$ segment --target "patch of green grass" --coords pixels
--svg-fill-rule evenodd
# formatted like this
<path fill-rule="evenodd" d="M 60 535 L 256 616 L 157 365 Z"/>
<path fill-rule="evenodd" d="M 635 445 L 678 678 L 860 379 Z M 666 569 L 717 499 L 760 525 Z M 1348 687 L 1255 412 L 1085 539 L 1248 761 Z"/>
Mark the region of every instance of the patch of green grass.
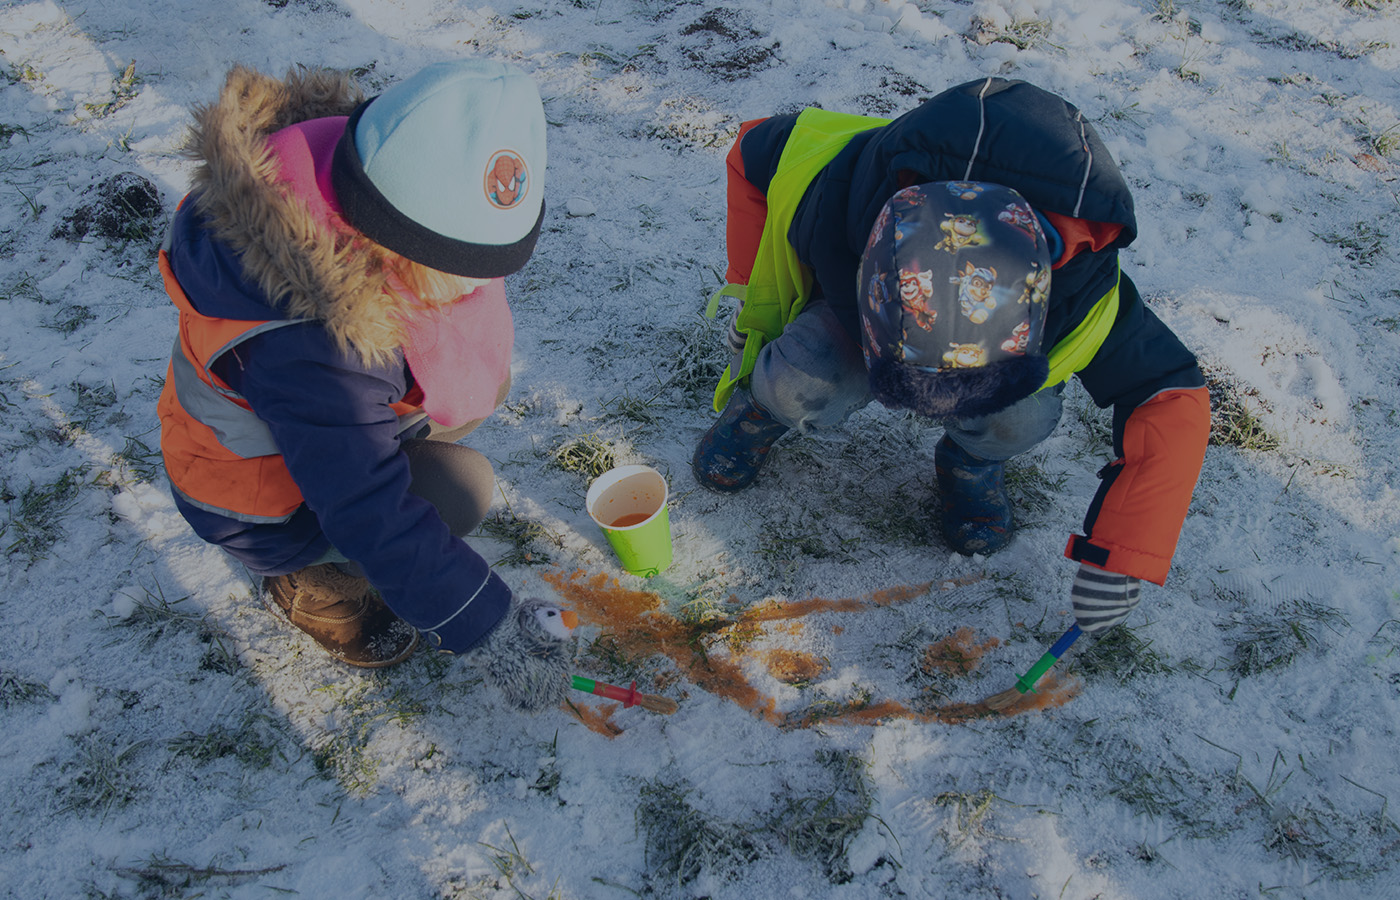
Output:
<path fill-rule="evenodd" d="M 493 566 L 539 565 L 552 563 L 552 558 L 549 552 L 540 548 L 548 544 L 560 550 L 564 545 L 563 536 L 532 520 L 519 517 L 510 508 L 493 514 L 483 521 L 479 529 L 483 535 L 507 542 L 511 546 L 504 556 L 494 562 Z"/>
<path fill-rule="evenodd" d="M 8 709 L 21 704 L 33 702 L 47 702 L 56 699 L 47 686 L 37 682 L 31 682 L 9 671 L 0 671 L 0 708 Z"/>
<path fill-rule="evenodd" d="M 1383 658 L 1387 658 L 1400 652 L 1400 620 L 1391 619 L 1381 625 L 1367 643 L 1379 645 L 1385 649 Z"/>
<path fill-rule="evenodd" d="M 34 276 L 26 274 L 13 282 L 0 289 L 0 301 L 9 302 L 17 300 L 27 300 L 45 304 L 49 303 L 40 291 L 36 280 Z"/>
<path fill-rule="evenodd" d="M 707 101 L 693 97 L 672 97 L 664 100 L 657 106 L 657 118 L 643 129 L 643 135 L 671 149 L 687 151 L 706 148 L 722 148 L 731 145 L 738 131 L 737 124 L 728 113 L 717 109 Z M 742 62 L 744 57 L 741 51 L 734 57 Z"/>
<path fill-rule="evenodd" d="M 154 481 L 163 470 L 164 464 L 162 454 L 158 446 L 153 449 L 140 439 L 143 435 L 137 436 L 124 436 L 124 447 L 113 456 L 113 463 L 121 470 L 134 476 L 138 483 L 148 483 Z"/>
<path fill-rule="evenodd" d="M 862 497 L 858 507 L 862 510 L 861 525 L 872 532 L 882 541 L 900 543 L 913 546 L 925 546 L 937 541 L 935 528 L 926 505 L 930 500 L 915 498 L 902 486 L 875 496 L 868 494 Z"/>
<path fill-rule="evenodd" d="M 617 466 L 617 457 L 613 445 L 596 433 L 588 433 L 575 438 L 564 440 L 550 451 L 550 460 L 558 468 L 564 471 L 582 475 L 590 481 Z"/>
<path fill-rule="evenodd" d="M 872 814 L 872 791 L 865 761 L 848 750 L 822 750 L 817 753 L 816 759 L 824 775 L 830 779 L 829 791 L 787 799 L 770 820 L 770 826 L 797 857 L 817 860 L 833 883 L 848 883 L 852 878 L 846 856 L 850 843 L 861 831 Z"/>
<path fill-rule="evenodd" d="M 541 753 L 538 764 L 541 768 L 535 779 L 530 785 L 528 789 L 546 797 L 557 797 L 557 790 L 562 778 L 558 762 L 558 734 L 556 730 L 553 740 L 548 744 L 540 744 Z M 564 805 L 562 799 L 559 805 Z"/>
<path fill-rule="evenodd" d="M 141 789 L 140 777 L 143 772 L 134 765 L 132 757 L 143 746 L 143 742 L 133 743 L 118 751 L 109 737 L 96 732 L 80 741 L 76 758 L 63 767 L 72 773 L 71 778 L 59 788 L 60 812 L 100 812 L 104 817 L 111 809 L 122 806 L 138 797 Z"/>
<path fill-rule="evenodd" d="M 211 887 L 226 888 L 248 883 L 284 870 L 284 864 L 254 869 L 230 869 L 215 864 L 197 865 L 183 862 L 161 853 L 153 855 L 140 864 L 115 868 L 114 872 L 121 877 L 135 882 L 138 897 L 196 897 L 209 896 L 206 891 Z"/>
<path fill-rule="evenodd" d="M 1242 626 L 1244 633 L 1235 639 L 1230 670 L 1241 678 L 1289 666 L 1303 652 L 1320 645 L 1319 629 L 1326 629 L 1340 635 L 1339 628 L 1348 624 L 1343 614 L 1337 609 L 1310 601 L 1294 600 L 1283 604 L 1276 609 L 1262 612 L 1248 611 L 1240 616 L 1231 626 Z"/>
<path fill-rule="evenodd" d="M 824 720 L 835 719 L 847 714 L 868 708 L 874 700 L 874 690 L 870 686 L 858 684 L 852 686 L 843 699 L 839 700 L 824 697 L 817 700 L 806 707 L 792 712 L 787 715 L 781 727 L 787 730 L 798 728 L 806 729 L 818 725 Z"/>
<path fill-rule="evenodd" d="M 280 739 L 274 722 L 268 716 L 249 712 L 234 729 L 219 723 L 204 734 L 188 731 L 166 742 L 166 749 L 175 757 L 187 757 L 203 764 L 231 757 L 246 767 L 257 770 L 268 768 L 277 758 L 285 759 L 279 748 Z"/>
<path fill-rule="evenodd" d="M 1251 816 L 1261 827 L 1263 848 L 1322 872 L 1330 880 L 1353 881 L 1373 877 L 1390 869 L 1387 853 L 1399 844 L 1400 827 L 1386 814 L 1387 801 L 1385 796 L 1343 775 L 1341 780 L 1383 801 L 1377 815 L 1361 815 L 1354 809 L 1343 809 L 1327 794 L 1331 786 L 1316 779 L 1301 754 L 1294 759 L 1276 750 L 1263 782 L 1244 776 L 1244 756 L 1212 742 L 1205 742 L 1236 757 L 1237 763 L 1230 786 L 1247 797 L 1233 808 L 1235 813 Z"/>
<path fill-rule="evenodd" d="M 138 88 L 144 79 L 137 72 L 135 60 L 132 60 L 122 73 L 114 78 L 109 96 L 100 101 L 85 103 L 82 107 L 94 118 L 103 118 L 120 109 L 136 97 Z"/>
<path fill-rule="evenodd" d="M 588 671 L 596 672 L 608 681 L 625 683 L 634 680 L 639 680 L 650 659 L 650 655 L 633 653 L 619 643 L 616 636 L 605 632 L 589 641 L 583 651 L 582 657 Z"/>
<path fill-rule="evenodd" d="M 6 554 L 24 557 L 30 565 L 44 558 L 53 547 L 66 536 L 63 520 L 66 513 L 76 504 L 83 489 L 87 485 L 88 465 L 82 465 L 66 469 L 54 482 L 47 484 L 31 483 L 16 494 L 6 487 L 2 494 L 13 499 L 7 500 L 8 512 L 6 521 L 0 525 L 0 541 L 4 541 Z"/>
<path fill-rule="evenodd" d="M 1281 440 L 1268 430 L 1245 398 L 1256 393 L 1240 387 L 1229 378 L 1228 374 L 1207 366 L 1203 368 L 1211 402 L 1211 428 L 1209 442 L 1217 446 L 1229 446 L 1261 452 L 1273 452 L 1281 446 Z"/>
<path fill-rule="evenodd" d="M 1361 140 L 1374 153 L 1379 156 L 1390 156 L 1400 149 L 1400 124 L 1394 124 L 1386 128 L 1379 130 L 1364 128 Z"/>
<path fill-rule="evenodd" d="M 333 695 L 336 707 L 344 713 L 339 728 L 320 739 L 312 749 L 312 760 L 318 771 L 333 778 L 352 796 L 367 797 L 377 784 L 382 760 L 370 747 L 380 727 L 389 723 L 405 729 L 429 713 L 428 704 L 413 687 L 399 684 L 389 678 L 387 673 L 375 672 L 370 678 L 347 684 L 328 684 L 317 690 Z"/>
<path fill-rule="evenodd" d="M 662 382 L 659 392 L 673 388 L 678 390 L 687 402 L 711 410 L 714 391 L 729 361 L 727 348 L 723 335 L 727 329 L 728 317 L 722 314 L 717 321 L 698 314 L 684 324 L 659 329 L 655 334 L 656 359 L 664 361 L 667 367 L 659 373 Z"/>
<path fill-rule="evenodd" d="M 989 21 L 978 18 L 973 21 L 974 32 L 973 38 L 978 44 L 985 45 L 996 43 L 1010 44 L 1021 51 L 1041 47 L 1059 50 L 1063 47 L 1049 40 L 1053 30 L 1053 23 L 1046 19 L 1022 18 L 1015 19 L 1005 26 L 999 26 Z"/>
<path fill-rule="evenodd" d="M 1365 268 L 1371 268 L 1375 266 L 1379 258 L 1387 253 L 1389 234 L 1378 227 L 1364 222 L 1357 222 L 1344 231 L 1336 231 L 1324 233 L 1313 233 L 1316 238 L 1341 249 L 1346 258 Z"/>
<path fill-rule="evenodd" d="M 972 791 L 949 791 L 938 794 L 933 800 L 937 806 L 951 808 L 953 813 L 952 830 L 943 830 L 950 845 L 955 849 L 970 839 L 988 836 L 990 815 L 995 803 L 1009 803 L 988 788 Z"/>
<path fill-rule="evenodd" d="M 158 584 L 154 590 L 142 587 L 140 596 L 125 595 L 134 603 L 129 614 L 113 621 L 118 627 L 143 629 L 146 633 L 142 640 L 142 646 L 147 649 L 154 645 L 161 637 L 169 633 L 208 633 L 207 615 L 179 606 L 190 598 L 187 594 L 172 601 L 165 598 L 162 587 Z"/>
<path fill-rule="evenodd" d="M 62 306 L 48 321 L 40 323 L 40 327 L 55 331 L 65 335 L 70 335 L 89 322 L 93 321 L 98 317 L 88 307 L 75 304 Z"/>
<path fill-rule="evenodd" d="M 1137 813 L 1168 822 L 1183 836 L 1195 839 L 1218 838 L 1241 829 L 1246 824 L 1237 816 L 1221 817 L 1221 791 L 1234 789 L 1218 775 L 1173 753 L 1167 758 L 1145 757 L 1137 745 L 1120 743 L 1110 753 L 1104 751 L 1100 758 L 1114 761 L 1105 767 L 1107 793 L 1125 804 Z"/>
<path fill-rule="evenodd" d="M 756 834 L 752 826 L 725 820 L 698 810 L 688 801 L 687 792 L 676 786 L 658 781 L 642 786 L 641 801 L 635 816 L 639 827 L 646 833 L 646 861 L 648 870 L 683 885 L 693 882 L 703 874 L 722 879 L 731 878 L 748 865 L 771 854 L 762 834 Z"/>
<path fill-rule="evenodd" d="M 1168 659 L 1152 649 L 1152 642 L 1141 639 L 1132 629 L 1123 624 L 1109 630 L 1080 651 L 1073 660 L 1073 669 L 1090 677 L 1110 677 L 1124 683 L 1140 675 L 1156 675 L 1174 672 L 1175 669 Z"/>
<path fill-rule="evenodd" d="M 1151 114 L 1140 108 L 1138 101 L 1134 102 L 1108 110 L 1100 117 L 1099 121 L 1129 122 L 1138 123 Z"/>
<path fill-rule="evenodd" d="M 118 400 L 116 388 L 113 382 L 91 384 L 75 381 L 70 384 L 74 397 L 70 414 L 70 422 L 84 431 L 90 431 L 92 422 L 114 406 Z"/>
<path fill-rule="evenodd" d="M 45 80 L 45 75 L 27 62 L 17 67 L 12 66 L 10 72 L 9 79 L 11 83 L 16 83 L 37 84 Z"/>
<path fill-rule="evenodd" d="M 1015 509 L 1022 512 L 1044 512 L 1053 509 L 1068 480 L 1068 473 L 1050 473 L 1034 463 L 1011 463 L 1005 468 L 1005 481 L 1007 489 L 1013 499 Z"/>
<path fill-rule="evenodd" d="M 507 825 L 506 834 L 510 844 L 509 848 L 498 847 L 484 842 L 477 842 L 491 852 L 491 861 L 499 877 L 494 884 L 482 886 L 498 890 L 502 888 L 501 881 L 521 900 L 535 900 L 532 896 L 524 891 L 518 882 L 526 881 L 535 871 L 534 866 L 525 858 Z M 545 900 L 564 900 L 557 880 L 545 896 Z"/>
<path fill-rule="evenodd" d="M 662 421 L 660 414 L 654 410 L 659 396 L 659 392 L 645 398 L 633 396 L 630 392 L 626 392 L 600 405 L 607 415 L 621 418 L 645 426 L 654 426 Z"/>
<path fill-rule="evenodd" d="M 1179 11 L 1176 0 L 1155 0 L 1155 10 L 1152 16 L 1153 19 L 1160 22 L 1169 23 L 1175 19 Z"/>

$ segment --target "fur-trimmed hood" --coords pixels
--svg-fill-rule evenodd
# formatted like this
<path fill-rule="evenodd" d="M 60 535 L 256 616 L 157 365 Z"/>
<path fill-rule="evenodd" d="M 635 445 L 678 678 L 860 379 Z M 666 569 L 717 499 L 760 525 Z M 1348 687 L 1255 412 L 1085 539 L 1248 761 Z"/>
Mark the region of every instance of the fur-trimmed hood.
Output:
<path fill-rule="evenodd" d="M 329 227 L 278 176 L 279 166 L 268 146 L 267 138 L 282 128 L 315 119 L 348 115 L 366 98 L 348 74 L 334 70 L 294 68 L 281 80 L 241 66 L 231 70 L 216 102 L 195 107 L 186 154 L 200 162 L 192 183 L 191 200 L 213 236 L 238 254 L 245 278 L 262 292 L 268 304 L 288 317 L 319 319 L 339 346 L 353 351 L 366 363 L 386 363 L 402 343 L 402 322 L 416 311 L 411 303 L 385 287 L 384 250 L 340 222 L 341 228 Z"/>

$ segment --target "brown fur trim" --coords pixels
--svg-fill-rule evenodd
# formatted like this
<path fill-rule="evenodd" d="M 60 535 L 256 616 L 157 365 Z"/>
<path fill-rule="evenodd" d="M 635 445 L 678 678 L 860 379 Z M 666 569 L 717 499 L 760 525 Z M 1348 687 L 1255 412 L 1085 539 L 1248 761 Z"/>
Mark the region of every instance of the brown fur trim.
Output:
<path fill-rule="evenodd" d="M 402 340 L 402 321 L 413 314 L 412 304 L 384 288 L 383 249 L 353 231 L 331 232 L 317 222 L 304 201 L 292 195 L 276 178 L 277 167 L 265 143 L 268 136 L 282 128 L 311 119 L 348 114 L 365 98 L 347 73 L 324 69 L 292 68 L 282 81 L 238 65 L 229 72 L 217 102 L 194 107 L 187 154 L 200 162 L 193 180 L 194 201 L 216 236 L 240 255 L 246 275 L 288 316 L 320 319 L 341 349 L 353 351 L 366 364 L 389 362 Z"/>

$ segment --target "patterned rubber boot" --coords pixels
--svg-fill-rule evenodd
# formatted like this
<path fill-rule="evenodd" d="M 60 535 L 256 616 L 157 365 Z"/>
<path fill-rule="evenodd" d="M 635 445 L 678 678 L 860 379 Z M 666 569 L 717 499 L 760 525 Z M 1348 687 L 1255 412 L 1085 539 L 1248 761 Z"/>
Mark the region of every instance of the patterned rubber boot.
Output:
<path fill-rule="evenodd" d="M 965 555 L 994 553 L 1008 544 L 1013 534 L 1011 503 L 1004 482 L 1005 463 L 984 460 L 969 454 L 945 435 L 935 449 L 935 468 L 940 494 L 940 523 L 947 544 L 957 552 Z"/>
<path fill-rule="evenodd" d="M 788 426 L 781 424 L 766 410 L 759 406 L 746 391 L 736 390 L 719 418 L 701 439 L 692 458 L 692 466 L 697 482 L 710 489 L 722 493 L 734 493 L 752 484 L 762 468 L 774 443 L 790 430 Z"/>

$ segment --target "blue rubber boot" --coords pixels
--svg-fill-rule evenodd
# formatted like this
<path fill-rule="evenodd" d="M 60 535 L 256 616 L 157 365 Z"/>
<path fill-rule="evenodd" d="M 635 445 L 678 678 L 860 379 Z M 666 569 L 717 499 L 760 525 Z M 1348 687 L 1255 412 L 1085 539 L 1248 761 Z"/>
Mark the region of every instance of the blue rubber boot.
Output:
<path fill-rule="evenodd" d="M 1013 533 L 1010 499 L 1005 487 L 1003 462 L 983 460 L 968 453 L 945 435 L 935 449 L 935 467 L 940 496 L 940 523 L 947 544 L 957 552 L 965 555 L 994 553 L 1010 543 Z"/>
<path fill-rule="evenodd" d="M 755 480 L 766 461 L 773 444 L 789 430 L 766 410 L 759 406 L 746 391 L 736 390 L 718 419 L 700 440 L 692 459 L 692 467 L 696 479 L 702 486 L 721 493 L 734 493 L 747 487 Z"/>

